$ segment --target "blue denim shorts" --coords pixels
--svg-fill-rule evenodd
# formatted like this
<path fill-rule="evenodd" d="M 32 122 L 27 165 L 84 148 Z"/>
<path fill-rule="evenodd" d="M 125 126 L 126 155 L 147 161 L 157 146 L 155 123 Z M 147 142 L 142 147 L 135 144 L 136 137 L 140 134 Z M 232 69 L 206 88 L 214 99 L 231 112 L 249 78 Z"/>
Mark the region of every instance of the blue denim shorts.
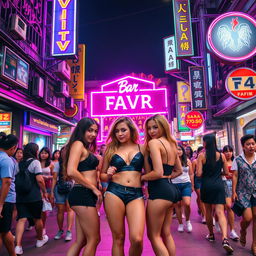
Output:
<path fill-rule="evenodd" d="M 185 183 L 180 183 L 174 184 L 179 190 L 181 194 L 182 197 L 191 197 L 192 191 L 191 182 L 187 182 Z"/>
<path fill-rule="evenodd" d="M 232 180 L 230 179 L 226 180 L 223 181 L 224 185 L 225 193 L 226 198 L 231 198 L 232 196 Z"/>
<path fill-rule="evenodd" d="M 140 198 L 144 199 L 143 198 L 143 194 L 142 189 L 141 187 L 133 187 L 125 186 L 112 182 L 110 182 L 108 186 L 107 190 L 104 195 L 105 197 L 106 193 L 110 193 L 115 195 L 121 199 L 125 205 L 126 205 L 133 200 Z"/>
<path fill-rule="evenodd" d="M 65 204 L 68 199 L 68 197 L 69 193 L 65 194 L 62 194 L 58 193 L 57 188 L 57 187 L 56 185 L 54 189 L 54 193 L 55 203 L 58 204 Z"/>

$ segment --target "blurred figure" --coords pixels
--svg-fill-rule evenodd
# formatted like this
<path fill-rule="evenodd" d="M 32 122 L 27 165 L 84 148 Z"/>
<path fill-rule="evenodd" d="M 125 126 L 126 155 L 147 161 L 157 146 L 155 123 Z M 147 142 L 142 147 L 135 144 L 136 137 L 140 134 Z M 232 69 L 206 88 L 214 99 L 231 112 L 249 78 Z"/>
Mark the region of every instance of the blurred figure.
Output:
<path fill-rule="evenodd" d="M 256 255 L 256 152 L 255 154 L 256 146 L 256 139 L 254 135 L 249 134 L 243 136 L 240 141 L 244 152 L 234 159 L 231 170 L 233 170 L 233 176 L 232 197 L 233 201 L 237 199 L 244 208 L 242 220 L 240 224 L 241 228 L 240 233 L 240 242 L 242 246 L 246 246 L 246 237 L 247 229 L 250 224 L 251 220 L 253 220 L 252 235 L 253 239 L 252 243 L 251 248 L 253 255 Z"/>
<path fill-rule="evenodd" d="M 189 160 L 192 159 L 193 155 L 193 151 L 191 147 L 192 146 L 186 146 L 185 149 L 186 155 Z"/>
<path fill-rule="evenodd" d="M 23 156 L 23 149 L 21 148 L 17 148 L 17 150 L 16 150 L 14 155 L 13 156 L 15 160 L 19 163 L 21 160 L 22 162 Z"/>
<path fill-rule="evenodd" d="M 15 183 L 14 185 L 16 170 L 15 165 L 11 157 L 15 153 L 17 146 L 18 142 L 18 138 L 12 134 L 8 135 L 2 132 L 0 134 L 0 248 L 2 243 L 3 243 L 6 248 L 9 255 L 12 256 L 16 256 L 14 245 L 14 237 L 10 231 L 11 229 L 13 209 L 16 201 Z"/>
<path fill-rule="evenodd" d="M 55 150 L 52 154 L 52 158 L 51 158 L 53 165 L 54 165 L 59 162 L 60 154 L 60 150 Z"/>

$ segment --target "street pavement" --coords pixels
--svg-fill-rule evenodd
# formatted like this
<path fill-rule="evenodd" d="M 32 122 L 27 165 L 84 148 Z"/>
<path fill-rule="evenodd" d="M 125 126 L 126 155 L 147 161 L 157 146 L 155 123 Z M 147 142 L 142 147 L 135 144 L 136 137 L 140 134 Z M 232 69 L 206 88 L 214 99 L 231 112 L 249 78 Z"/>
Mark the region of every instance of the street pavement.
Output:
<path fill-rule="evenodd" d="M 221 245 L 221 234 L 215 233 L 216 241 L 212 243 L 208 242 L 205 238 L 208 232 L 206 225 L 201 224 L 201 218 L 198 214 L 195 199 L 195 193 L 193 193 L 192 200 L 192 205 L 191 220 L 193 227 L 192 233 L 180 233 L 177 231 L 178 223 L 176 219 L 174 219 L 171 227 L 176 246 L 176 256 L 205 256 L 226 255 L 226 254 Z M 24 256 L 64 256 L 73 241 L 65 242 L 64 238 L 57 241 L 53 239 L 57 231 L 56 214 L 55 211 L 50 213 L 47 222 L 47 226 L 46 230 L 49 237 L 49 242 L 41 248 L 36 248 L 35 245 L 36 239 L 34 230 L 24 232 L 23 241 Z M 111 234 L 103 208 L 102 207 L 100 216 L 101 226 L 101 241 L 97 249 L 96 256 L 111 256 L 111 249 L 112 239 Z M 250 248 L 252 239 L 252 235 L 251 224 L 247 233 L 247 243 L 245 249 L 237 242 L 230 241 L 235 251 L 232 255 L 241 256 L 250 255 Z M 144 243 L 143 256 L 153 256 L 154 254 L 149 241 L 147 238 L 145 230 L 144 239 Z M 128 235 L 126 233 L 125 250 L 125 255 L 128 255 L 129 244 Z M 236 218 L 235 224 L 235 228 L 239 235 L 239 218 Z M 8 256 L 6 250 L 2 248 L 0 251 L 0 256 Z M 75 239 L 75 230 L 73 226 L 73 239 Z"/>

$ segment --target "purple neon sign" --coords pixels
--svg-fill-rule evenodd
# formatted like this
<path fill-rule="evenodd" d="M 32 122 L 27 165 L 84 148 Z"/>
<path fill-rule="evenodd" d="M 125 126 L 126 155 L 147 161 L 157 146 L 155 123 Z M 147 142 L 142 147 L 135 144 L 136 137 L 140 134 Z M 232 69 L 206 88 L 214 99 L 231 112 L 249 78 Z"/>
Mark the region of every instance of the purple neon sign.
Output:
<path fill-rule="evenodd" d="M 134 115 L 149 115 L 158 113 L 161 114 L 167 114 L 167 88 L 162 88 L 156 89 L 154 82 L 129 76 L 125 77 L 108 83 L 101 86 L 101 91 L 95 92 L 91 92 L 91 96 L 90 100 L 91 106 L 91 116 L 94 117 L 120 116 L 127 115 L 133 116 Z"/>
<path fill-rule="evenodd" d="M 52 56 L 71 56 L 76 54 L 76 27 L 77 5 L 77 0 L 53 0 L 53 20 L 52 43 Z"/>

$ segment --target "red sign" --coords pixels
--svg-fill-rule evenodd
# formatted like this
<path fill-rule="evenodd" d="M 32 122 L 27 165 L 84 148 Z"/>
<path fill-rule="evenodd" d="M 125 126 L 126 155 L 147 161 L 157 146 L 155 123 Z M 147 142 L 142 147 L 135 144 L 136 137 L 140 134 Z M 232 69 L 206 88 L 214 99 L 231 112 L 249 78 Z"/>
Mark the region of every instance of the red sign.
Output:
<path fill-rule="evenodd" d="M 188 128 L 192 129 L 196 129 L 200 128 L 203 124 L 204 121 L 203 116 L 200 112 L 196 111 L 191 111 L 187 113 L 185 117 L 185 123 Z"/>
<path fill-rule="evenodd" d="M 67 117 L 71 117 L 70 118 L 75 116 L 78 112 L 79 109 L 78 108 L 77 104 L 74 104 L 74 107 L 72 108 L 65 109 L 65 113 L 63 114 Z"/>
<path fill-rule="evenodd" d="M 225 82 L 226 90 L 235 98 L 242 100 L 250 100 L 256 97 L 256 72 L 252 69 L 244 67 L 240 68 L 238 68 L 230 72 L 227 77 Z"/>

